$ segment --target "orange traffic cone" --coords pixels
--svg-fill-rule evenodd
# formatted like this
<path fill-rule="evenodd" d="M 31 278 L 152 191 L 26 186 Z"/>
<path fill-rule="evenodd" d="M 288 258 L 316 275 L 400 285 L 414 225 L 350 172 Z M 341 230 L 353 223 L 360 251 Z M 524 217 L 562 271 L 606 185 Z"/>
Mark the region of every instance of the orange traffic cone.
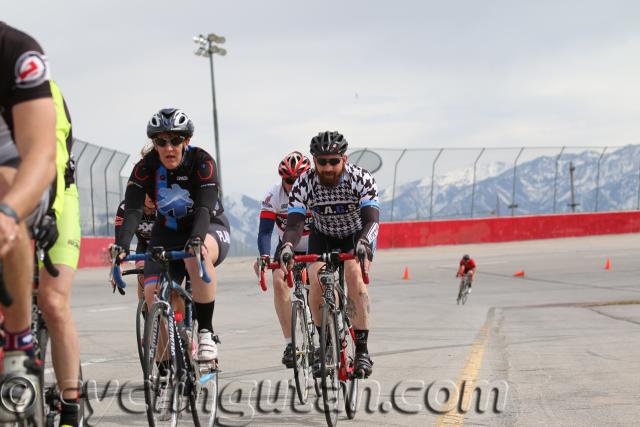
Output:
<path fill-rule="evenodd" d="M 512 276 L 517 277 L 523 277 L 525 276 L 525 272 L 522 270 L 523 271 L 519 271 L 513 274 L 515 275 Z"/>
<path fill-rule="evenodd" d="M 409 280 L 409 272 L 408 267 L 405 267 L 404 270 L 402 278 L 404 280 Z"/>
<path fill-rule="evenodd" d="M 609 258 L 607 258 L 605 265 L 605 270 L 609 271 L 611 268 L 611 263 Z"/>

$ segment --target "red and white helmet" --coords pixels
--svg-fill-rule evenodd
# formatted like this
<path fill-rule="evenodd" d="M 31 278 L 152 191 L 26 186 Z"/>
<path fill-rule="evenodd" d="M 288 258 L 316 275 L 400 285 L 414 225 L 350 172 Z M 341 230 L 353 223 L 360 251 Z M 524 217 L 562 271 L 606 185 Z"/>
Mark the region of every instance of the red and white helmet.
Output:
<path fill-rule="evenodd" d="M 310 168 L 311 165 L 309 160 L 301 153 L 297 151 L 294 151 L 285 156 L 278 166 L 279 175 L 285 180 L 294 181 L 301 175 Z"/>

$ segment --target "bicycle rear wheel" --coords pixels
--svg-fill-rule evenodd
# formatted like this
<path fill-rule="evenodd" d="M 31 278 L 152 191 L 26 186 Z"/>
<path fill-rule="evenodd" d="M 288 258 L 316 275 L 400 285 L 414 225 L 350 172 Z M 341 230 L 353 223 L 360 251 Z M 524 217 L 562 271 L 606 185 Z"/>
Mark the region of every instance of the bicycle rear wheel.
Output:
<path fill-rule="evenodd" d="M 178 368 L 176 359 L 171 356 L 171 352 L 169 336 L 174 333 L 173 324 L 167 314 L 165 304 L 161 302 L 153 305 L 145 320 L 143 372 L 144 376 L 144 388 L 147 418 L 149 426 L 177 426 L 180 409 L 180 392 L 177 387 L 178 381 Z"/>
<path fill-rule="evenodd" d="M 193 379 L 194 383 L 189 398 L 193 421 L 196 427 L 210 427 L 214 426 L 217 419 L 218 409 L 219 390 L 218 385 L 218 370 L 217 363 L 212 366 L 206 365 L 199 365 L 196 359 L 198 343 L 198 326 L 197 321 L 193 321 L 192 336 L 189 350 L 188 359 L 192 371 L 194 376 Z"/>
<path fill-rule="evenodd" d="M 345 335 L 346 347 L 345 345 L 346 364 L 344 368 L 347 378 L 343 383 L 343 387 L 345 402 L 345 408 L 348 419 L 353 419 L 356 413 L 358 402 L 358 379 L 355 374 L 355 361 L 356 355 L 355 338 L 352 334 L 353 330 L 350 326 L 348 319 L 344 319 L 343 324 L 346 325 Z"/>
<path fill-rule="evenodd" d="M 309 324 L 306 318 L 305 307 L 302 302 L 298 301 L 293 303 L 292 311 L 291 332 L 292 345 L 295 352 L 295 357 L 294 376 L 298 398 L 301 404 L 306 404 L 308 399 L 309 390 L 312 380 L 312 376 L 310 358 L 313 354 L 311 338 L 309 328 Z"/>
<path fill-rule="evenodd" d="M 340 391 L 339 370 L 339 356 L 340 352 L 338 340 L 336 314 L 334 310 L 325 303 L 322 308 L 322 318 L 320 338 L 321 376 L 321 385 L 325 416 L 328 426 L 331 427 L 336 426 L 339 409 L 339 395 Z"/>
<path fill-rule="evenodd" d="M 461 298 L 461 301 L 463 305 L 466 303 L 468 297 L 469 291 L 469 283 L 470 282 L 466 281 L 464 286 Z"/>
<path fill-rule="evenodd" d="M 143 312 L 144 313 L 147 311 L 146 302 L 144 299 L 140 299 L 137 306 L 136 313 L 136 346 L 138 351 L 139 359 L 142 367 L 143 364 L 144 352 L 144 331 L 145 325 Z"/>

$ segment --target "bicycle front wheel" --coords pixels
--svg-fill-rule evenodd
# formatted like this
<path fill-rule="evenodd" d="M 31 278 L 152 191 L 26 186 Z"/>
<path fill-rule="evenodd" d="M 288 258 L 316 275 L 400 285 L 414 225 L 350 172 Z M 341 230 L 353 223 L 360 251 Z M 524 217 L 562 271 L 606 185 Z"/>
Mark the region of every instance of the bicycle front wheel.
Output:
<path fill-rule="evenodd" d="M 172 323 L 167 315 L 167 309 L 163 303 L 158 303 L 153 305 L 146 318 L 145 324 L 143 368 L 144 378 L 144 388 L 147 418 L 149 426 L 177 426 L 179 411 L 179 399 L 180 391 L 177 386 L 178 382 L 178 368 L 176 359 L 171 356 L 171 349 L 170 336 L 175 337 Z"/>
<path fill-rule="evenodd" d="M 301 404 L 306 404 L 308 399 L 309 390 L 312 380 L 312 376 L 310 360 L 312 356 L 312 346 L 311 337 L 305 311 L 305 306 L 299 301 L 293 304 L 292 311 L 291 332 L 292 344 L 295 354 L 294 376 L 297 394 Z"/>
<path fill-rule="evenodd" d="M 144 318 L 146 314 L 147 310 L 146 302 L 144 299 L 140 299 L 137 306 L 136 313 L 136 345 L 138 353 L 141 366 L 143 365 L 144 351 L 144 332 L 145 322 Z"/>
<path fill-rule="evenodd" d="M 320 349 L 321 385 L 325 416 L 328 426 L 331 427 L 336 426 L 339 409 L 339 394 L 340 390 L 339 371 L 339 356 L 340 352 L 338 338 L 336 317 L 336 313 L 329 305 L 325 303 L 322 309 L 322 319 L 320 335 Z"/>

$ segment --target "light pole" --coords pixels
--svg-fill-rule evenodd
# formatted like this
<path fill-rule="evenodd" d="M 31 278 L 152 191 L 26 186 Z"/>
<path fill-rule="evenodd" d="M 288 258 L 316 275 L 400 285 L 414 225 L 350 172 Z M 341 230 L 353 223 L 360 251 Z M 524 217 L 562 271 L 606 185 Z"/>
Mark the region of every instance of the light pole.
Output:
<path fill-rule="evenodd" d="M 213 54 L 218 54 L 222 56 L 226 55 L 227 51 L 215 44 L 224 44 L 226 40 L 224 37 L 211 33 L 205 36 L 201 34 L 197 36 L 193 37 L 194 42 L 199 46 L 194 53 L 199 56 L 208 57 L 210 63 L 211 85 L 212 92 L 213 112 L 214 137 L 215 145 L 216 159 L 218 170 L 218 177 L 221 188 L 222 186 L 221 161 L 220 155 L 217 114 L 214 76 Z"/>

